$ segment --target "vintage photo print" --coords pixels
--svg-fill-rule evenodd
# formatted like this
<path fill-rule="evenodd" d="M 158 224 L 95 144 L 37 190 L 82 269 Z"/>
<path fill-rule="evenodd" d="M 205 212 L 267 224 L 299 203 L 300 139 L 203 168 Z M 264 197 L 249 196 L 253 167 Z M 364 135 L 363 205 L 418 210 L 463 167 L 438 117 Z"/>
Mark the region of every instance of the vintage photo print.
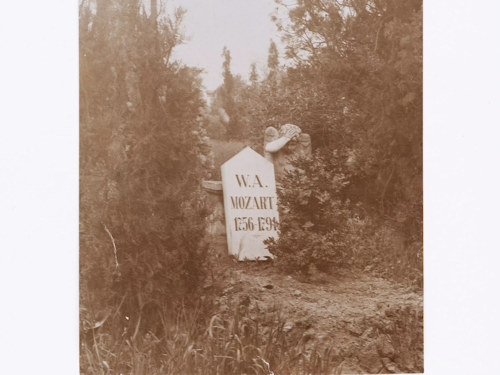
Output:
<path fill-rule="evenodd" d="M 0 26 L 0 125 L 0 294 L 2 298 L 0 338 L 1 373 L 12 374 L 395 374 L 459 375 L 500 373 L 498 270 L 499 153 L 498 98 L 500 55 L 498 47 L 500 3 L 492 1 L 464 2 L 394 0 L 130 0 L 26 1 L 4 1 Z"/>
<path fill-rule="evenodd" d="M 423 180 L 422 1 L 246 0 L 79 0 L 79 130 L 80 134 L 79 247 L 80 374 L 327 374 L 423 373 L 424 369 L 423 316 Z"/>

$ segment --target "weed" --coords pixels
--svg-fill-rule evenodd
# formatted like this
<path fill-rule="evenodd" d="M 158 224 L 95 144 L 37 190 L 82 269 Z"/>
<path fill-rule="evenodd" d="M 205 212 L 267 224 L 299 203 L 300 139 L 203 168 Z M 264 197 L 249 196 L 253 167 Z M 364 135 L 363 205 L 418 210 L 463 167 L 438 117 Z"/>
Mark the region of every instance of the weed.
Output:
<path fill-rule="evenodd" d="M 303 337 L 291 337 L 284 328 L 285 321 L 279 308 L 271 314 L 252 318 L 246 307 L 234 304 L 230 307 L 225 315 L 207 315 L 206 305 L 188 309 L 181 307 L 175 312 L 163 311 L 161 318 L 162 328 L 161 332 L 142 331 L 120 314 L 109 317 L 101 326 L 86 320 L 88 316 L 82 310 L 82 321 L 86 322 L 81 338 L 81 374 L 88 374 L 211 374 L 215 375 L 230 374 L 308 374 L 333 373 L 339 361 L 334 354 L 333 348 L 306 347 L 307 338 Z"/>

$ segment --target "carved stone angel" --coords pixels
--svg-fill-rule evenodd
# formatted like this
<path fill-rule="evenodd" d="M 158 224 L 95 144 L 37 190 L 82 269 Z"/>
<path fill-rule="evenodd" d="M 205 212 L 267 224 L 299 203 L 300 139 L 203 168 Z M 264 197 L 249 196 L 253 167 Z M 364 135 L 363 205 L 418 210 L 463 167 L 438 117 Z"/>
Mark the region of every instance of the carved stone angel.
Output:
<path fill-rule="evenodd" d="M 311 139 L 309 134 L 302 133 L 301 129 L 297 125 L 289 124 L 285 124 L 280 127 L 279 131 L 275 128 L 271 126 L 265 130 L 264 141 L 264 157 L 273 163 L 275 168 L 275 175 L 278 182 L 285 172 L 285 171 L 294 169 L 289 160 L 300 155 L 310 156 L 312 154 L 311 145 Z"/>

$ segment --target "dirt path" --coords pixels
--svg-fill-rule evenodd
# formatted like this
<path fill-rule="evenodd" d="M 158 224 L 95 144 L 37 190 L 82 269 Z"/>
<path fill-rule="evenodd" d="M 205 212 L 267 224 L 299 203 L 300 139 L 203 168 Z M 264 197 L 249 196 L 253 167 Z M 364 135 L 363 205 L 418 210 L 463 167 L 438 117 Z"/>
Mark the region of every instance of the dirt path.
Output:
<path fill-rule="evenodd" d="M 280 310 L 286 318 L 285 329 L 292 335 L 302 335 L 311 345 L 332 346 L 343 361 L 343 373 L 423 372 L 423 333 L 422 326 L 423 296 L 421 292 L 416 291 L 397 283 L 367 274 L 344 273 L 333 277 L 321 284 L 302 282 L 293 277 L 281 274 L 270 264 L 248 263 L 232 263 L 221 266 L 223 276 L 220 280 L 224 284 L 220 299 L 223 305 L 227 304 L 227 299 L 245 301 L 256 314 L 268 314 Z"/>

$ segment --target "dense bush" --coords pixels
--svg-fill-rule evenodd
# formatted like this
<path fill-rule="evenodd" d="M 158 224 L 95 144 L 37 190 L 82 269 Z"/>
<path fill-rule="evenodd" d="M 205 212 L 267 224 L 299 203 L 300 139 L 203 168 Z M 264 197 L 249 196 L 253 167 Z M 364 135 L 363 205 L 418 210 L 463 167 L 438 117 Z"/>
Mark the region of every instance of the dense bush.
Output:
<path fill-rule="evenodd" d="M 315 268 L 325 272 L 333 266 L 344 266 L 351 262 L 354 242 L 348 221 L 353 217 L 353 208 L 346 196 L 346 189 L 349 179 L 349 173 L 345 165 L 346 157 L 338 152 L 333 151 L 327 153 L 316 152 L 312 158 L 299 158 L 294 161 L 295 169 L 286 174 L 278 191 L 281 213 L 280 236 L 277 241 L 272 239 L 268 241 L 270 251 L 277 256 L 277 262 L 283 266 L 286 271 L 299 271 L 306 274 Z"/>
<path fill-rule="evenodd" d="M 171 16 L 153 14 L 149 16 L 141 9 L 141 1 L 132 0 L 124 2 L 97 1 L 95 8 L 88 0 L 81 3 L 80 16 L 80 274 L 82 318 L 96 322 L 111 311 L 118 316 L 126 316 L 138 332 L 160 329 L 164 309 L 174 309 L 178 301 L 193 302 L 205 275 L 204 258 L 206 253 L 202 238 L 204 231 L 204 205 L 199 187 L 207 160 L 197 115 L 203 104 L 199 70 L 187 67 L 170 59 L 172 50 L 180 41 L 180 28 L 183 12 L 178 10 Z"/>

